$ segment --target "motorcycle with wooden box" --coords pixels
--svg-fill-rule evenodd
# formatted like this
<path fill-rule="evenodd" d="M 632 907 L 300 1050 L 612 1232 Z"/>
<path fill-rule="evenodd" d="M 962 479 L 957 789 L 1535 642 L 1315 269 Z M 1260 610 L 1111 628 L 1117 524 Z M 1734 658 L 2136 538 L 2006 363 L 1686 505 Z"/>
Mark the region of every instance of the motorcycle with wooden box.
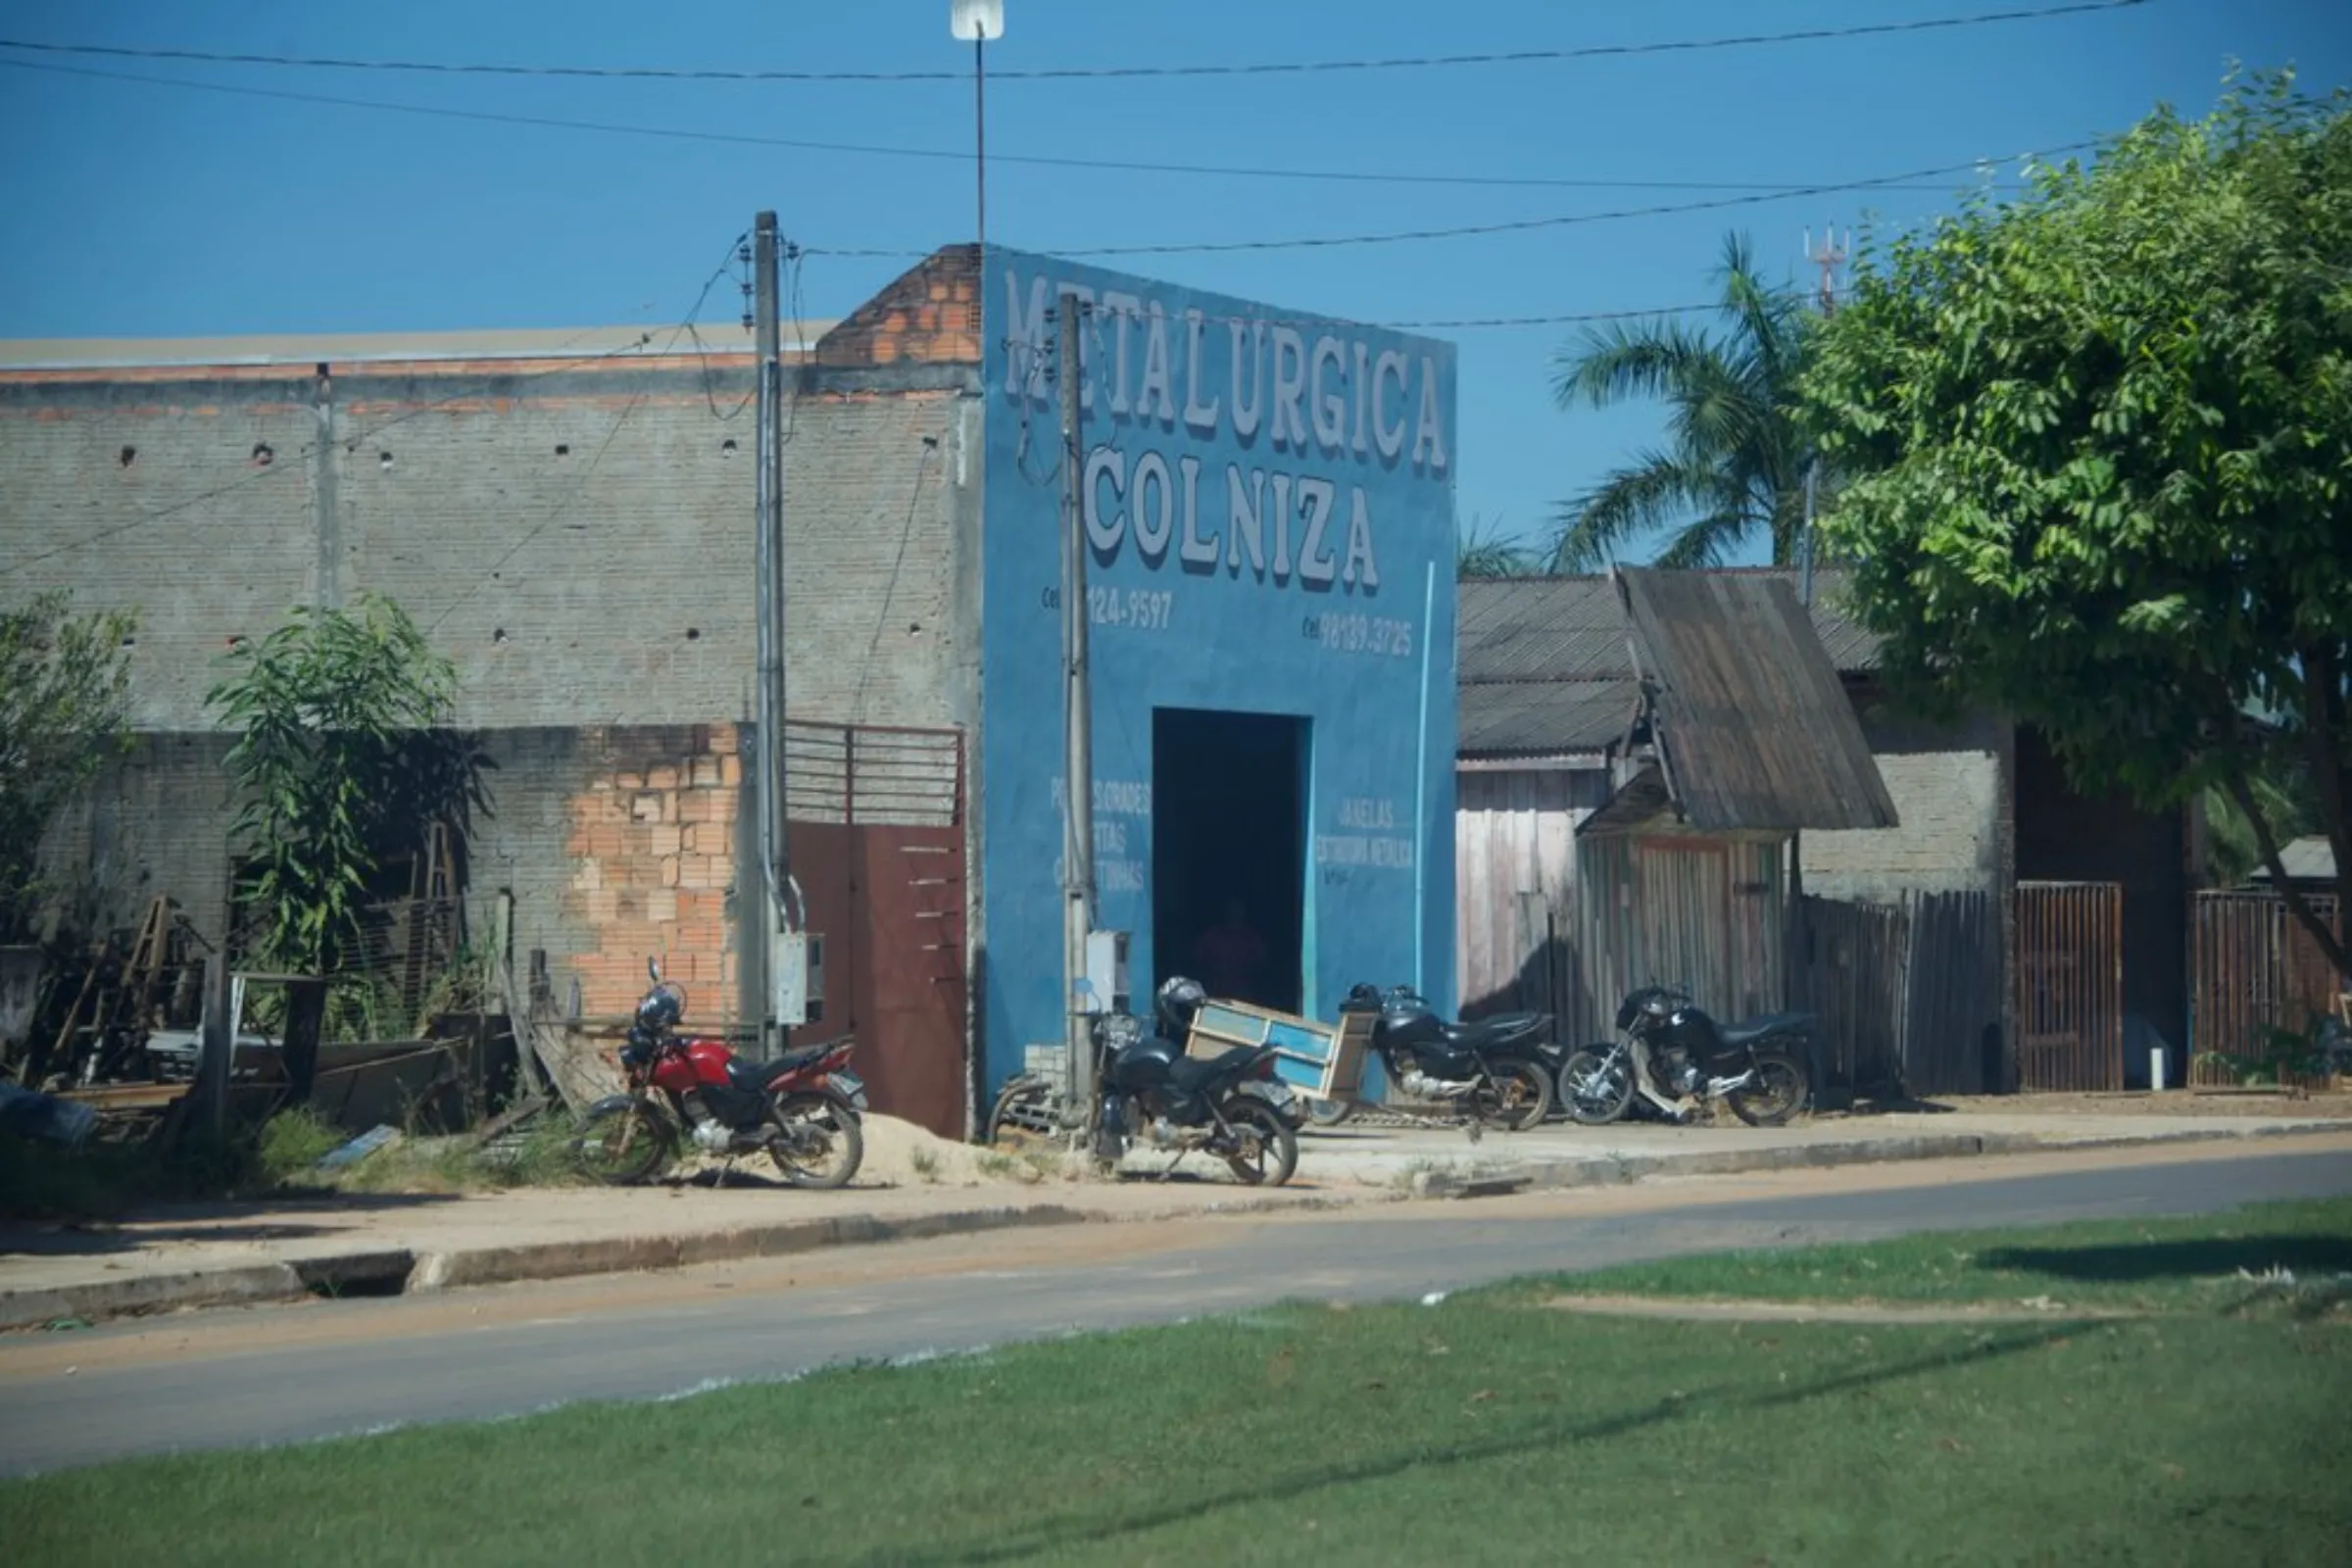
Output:
<path fill-rule="evenodd" d="M 1553 1106 L 1554 1085 L 1548 1014 L 1524 1012 L 1466 1022 L 1446 1022 L 1409 986 L 1392 986 L 1385 994 L 1368 984 L 1357 984 L 1341 1005 L 1344 1030 L 1350 1014 L 1372 1016 L 1371 1048 L 1379 1056 L 1394 1092 L 1476 1130 L 1492 1123 L 1513 1132 L 1541 1127 Z M 1318 1102 L 1308 1113 L 1323 1126 L 1337 1123 Z"/>

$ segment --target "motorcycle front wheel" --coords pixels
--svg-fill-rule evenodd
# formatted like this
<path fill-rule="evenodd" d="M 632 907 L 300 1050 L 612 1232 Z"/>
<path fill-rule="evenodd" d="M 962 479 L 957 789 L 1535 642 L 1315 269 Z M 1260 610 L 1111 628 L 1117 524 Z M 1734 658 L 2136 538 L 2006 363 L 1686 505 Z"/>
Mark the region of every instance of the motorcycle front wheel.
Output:
<path fill-rule="evenodd" d="M 1632 1062 L 1624 1053 L 1589 1047 L 1571 1054 L 1559 1071 L 1559 1092 L 1571 1119 L 1581 1125 L 1597 1126 L 1615 1122 L 1624 1116 L 1633 1103 L 1636 1086 Z"/>
<path fill-rule="evenodd" d="M 675 1152 L 669 1120 L 642 1102 L 631 1102 L 588 1116 L 572 1146 L 575 1166 L 588 1178 L 606 1185 L 624 1186 L 639 1185 L 666 1166 Z"/>
<path fill-rule="evenodd" d="M 1296 1170 L 1298 1152 L 1295 1134 L 1272 1104 L 1255 1096 L 1237 1094 L 1220 1108 L 1240 1146 L 1224 1154 L 1228 1164 L 1240 1181 L 1251 1185 L 1282 1186 Z"/>
<path fill-rule="evenodd" d="M 818 1190 L 840 1189 L 854 1177 L 862 1161 L 862 1131 L 855 1110 L 834 1096 L 799 1093 L 782 1099 L 772 1107 L 777 1131 L 767 1146 L 770 1157 L 785 1180 L 793 1186 Z"/>
<path fill-rule="evenodd" d="M 1760 1054 L 1755 1058 L 1752 1084 L 1731 1092 L 1726 1096 L 1735 1114 L 1751 1126 L 1765 1127 L 1784 1125 L 1805 1106 L 1809 1099 L 1809 1087 L 1805 1073 L 1791 1058 L 1778 1054 Z"/>
<path fill-rule="evenodd" d="M 1053 1148 L 1062 1137 L 1052 1088 L 1045 1080 L 1025 1077 L 1008 1082 L 996 1101 L 986 1127 L 985 1146 L 1016 1154 Z"/>

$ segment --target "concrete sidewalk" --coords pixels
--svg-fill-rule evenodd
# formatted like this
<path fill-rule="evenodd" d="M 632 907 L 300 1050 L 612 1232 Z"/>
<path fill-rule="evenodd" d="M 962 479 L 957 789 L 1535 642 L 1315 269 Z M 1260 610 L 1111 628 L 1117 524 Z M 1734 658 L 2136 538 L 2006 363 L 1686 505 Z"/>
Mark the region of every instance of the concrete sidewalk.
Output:
<path fill-rule="evenodd" d="M 1302 1138 L 1299 1171 L 1289 1186 L 1269 1192 L 1241 1187 L 1195 1155 L 1171 1181 L 914 1184 L 809 1193 L 760 1185 L 602 1190 L 530 1190 L 479 1196 L 355 1194 L 325 1200 L 182 1206 L 107 1227 L 0 1226 L 0 1329 L 183 1308 L 352 1294 L 381 1294 L 658 1268 L 1007 1228 L 1271 1212 L 1514 1188 L 1569 1188 L 1634 1180 L 2042 1151 L 2352 1132 L 2352 1121 L 2336 1117 L 1956 1112 L 1827 1117 L 1779 1130 L 1637 1124 L 1593 1130 L 1560 1125 L 1519 1135 L 1346 1127 Z"/>

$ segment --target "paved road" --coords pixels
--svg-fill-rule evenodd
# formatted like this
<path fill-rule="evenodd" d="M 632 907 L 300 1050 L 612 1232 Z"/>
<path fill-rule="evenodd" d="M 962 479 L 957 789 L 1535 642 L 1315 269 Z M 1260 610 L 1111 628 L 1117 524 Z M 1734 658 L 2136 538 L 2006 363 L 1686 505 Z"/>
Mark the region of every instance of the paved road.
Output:
<path fill-rule="evenodd" d="M 510 1415 L 579 1398 L 653 1398 L 727 1382 L 779 1378 L 841 1359 L 916 1356 L 1077 1330 L 1130 1326 L 1301 1298 L 1355 1300 L 1411 1297 L 1527 1272 L 1576 1269 L 1740 1247 L 1876 1238 L 1919 1230 L 2201 1211 L 2261 1200 L 2352 1194 L 2352 1146 L 2262 1153 L 2146 1151 L 1715 1179 L 1594 1192 L 1388 1207 L 1344 1214 L 1102 1226 L 878 1248 L 621 1278 L 177 1316 L 82 1332 L 0 1339 L 0 1473 L 23 1473 L 176 1449 L 292 1442 L 397 1425 Z"/>

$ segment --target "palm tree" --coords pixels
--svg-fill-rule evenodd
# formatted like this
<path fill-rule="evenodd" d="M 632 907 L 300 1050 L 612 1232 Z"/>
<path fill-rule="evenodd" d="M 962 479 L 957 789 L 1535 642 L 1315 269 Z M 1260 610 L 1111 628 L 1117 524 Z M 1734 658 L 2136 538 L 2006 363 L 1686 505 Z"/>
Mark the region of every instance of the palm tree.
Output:
<path fill-rule="evenodd" d="M 1584 404 L 1599 410 L 1638 396 L 1660 399 L 1670 407 L 1667 441 L 1560 508 L 1553 569 L 1566 572 L 1594 570 L 1642 536 L 1672 531 L 1655 564 L 1668 566 L 1712 566 L 1760 530 L 1768 533 L 1776 564 L 1791 561 L 1803 530 L 1805 442 L 1791 415 L 1792 387 L 1810 317 L 1794 290 L 1770 288 L 1759 278 L 1746 239 L 1728 234 L 1717 275 L 1728 328 L 1720 337 L 1666 318 L 1591 329 L 1558 359 L 1554 397 L 1564 412 Z"/>
<path fill-rule="evenodd" d="M 1457 529 L 1457 577 L 1461 579 L 1499 578 L 1532 575 L 1541 569 L 1543 557 L 1497 527 L 1486 530 L 1480 516 L 1474 515 Z"/>

